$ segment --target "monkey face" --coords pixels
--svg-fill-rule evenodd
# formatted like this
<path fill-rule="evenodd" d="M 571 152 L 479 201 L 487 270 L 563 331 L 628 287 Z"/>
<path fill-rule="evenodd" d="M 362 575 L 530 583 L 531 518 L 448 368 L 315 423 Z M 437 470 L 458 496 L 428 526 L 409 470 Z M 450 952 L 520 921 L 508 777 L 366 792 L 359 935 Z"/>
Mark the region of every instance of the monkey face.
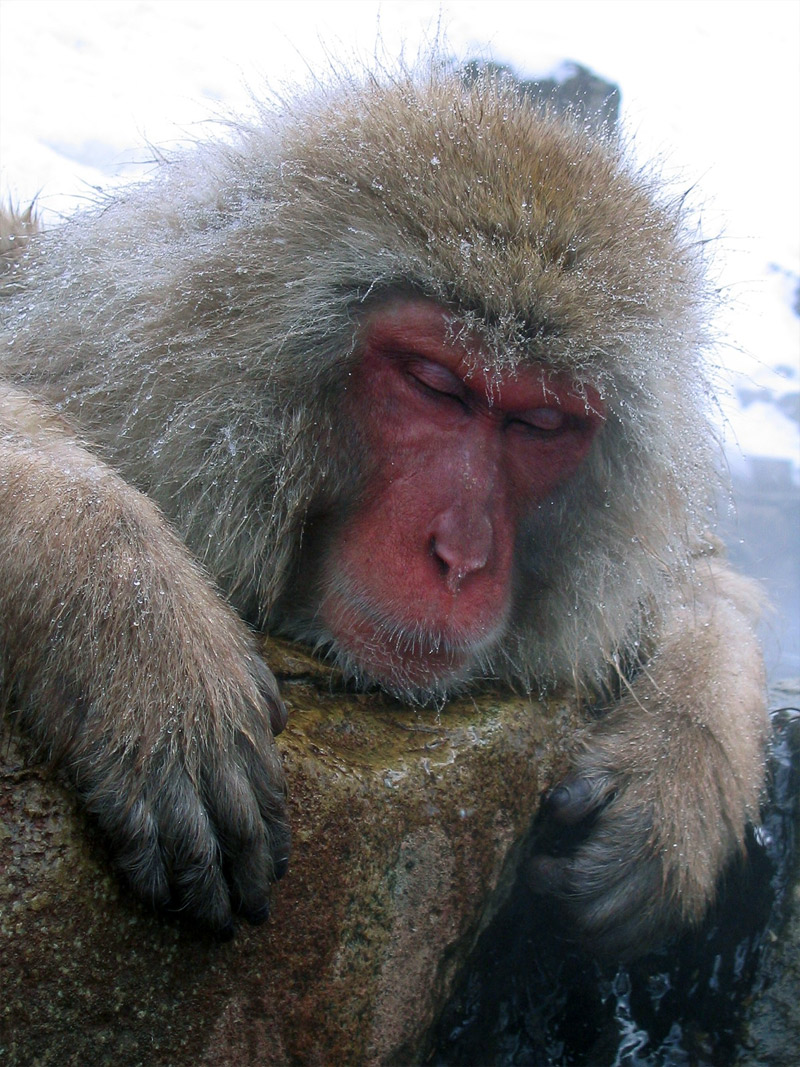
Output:
<path fill-rule="evenodd" d="M 605 415 L 598 392 L 534 366 L 493 371 L 478 338 L 454 334 L 452 315 L 436 304 L 402 299 L 377 310 L 365 322 L 362 358 L 347 398 L 350 416 L 360 420 L 371 459 L 360 509 L 344 520 L 328 545 L 322 569 L 318 616 L 338 649 L 355 665 L 356 672 L 396 691 L 433 691 L 469 675 L 506 628 L 511 608 L 515 551 L 521 519 L 572 474 L 588 451 Z"/>

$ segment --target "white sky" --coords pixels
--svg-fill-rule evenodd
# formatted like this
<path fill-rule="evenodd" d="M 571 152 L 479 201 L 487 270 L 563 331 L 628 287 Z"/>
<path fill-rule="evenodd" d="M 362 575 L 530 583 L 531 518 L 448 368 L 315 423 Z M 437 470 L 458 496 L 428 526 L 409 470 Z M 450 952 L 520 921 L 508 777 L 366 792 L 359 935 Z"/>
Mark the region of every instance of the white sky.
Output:
<path fill-rule="evenodd" d="M 336 59 L 386 57 L 387 63 L 403 49 L 411 57 L 441 29 L 455 58 L 483 56 L 510 63 L 524 76 L 544 72 L 556 61 L 570 57 L 621 85 L 624 120 L 642 159 L 660 155 L 684 185 L 701 187 L 706 232 L 723 235 L 718 254 L 725 262 L 722 279 L 735 302 L 723 325 L 742 350 L 727 349 L 722 358 L 738 373 L 777 393 L 799 387 L 773 372 L 779 363 L 800 369 L 800 320 L 789 312 L 784 272 L 800 272 L 800 5 L 792 0 L 455 0 L 439 4 L 421 0 L 377 3 L 370 0 L 158 0 L 0 0 L 0 193 L 25 202 L 37 195 L 44 210 L 69 210 L 88 185 L 106 183 L 115 163 L 148 155 L 143 142 L 161 145 L 187 138 L 221 106 L 242 110 L 267 76 L 273 86 L 302 79 Z M 785 455 L 800 465 L 798 428 L 770 407 L 726 405 L 740 445 L 748 453 Z"/>

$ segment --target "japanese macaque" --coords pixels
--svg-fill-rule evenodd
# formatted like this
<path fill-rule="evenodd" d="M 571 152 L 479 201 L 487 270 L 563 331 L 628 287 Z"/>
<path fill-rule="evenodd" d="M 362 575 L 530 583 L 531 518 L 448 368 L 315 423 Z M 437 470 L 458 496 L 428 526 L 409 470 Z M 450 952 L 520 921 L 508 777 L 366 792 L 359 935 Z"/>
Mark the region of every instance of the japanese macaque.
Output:
<path fill-rule="evenodd" d="M 556 824 L 585 827 L 573 849 L 532 860 L 531 883 L 564 899 L 588 941 L 612 953 L 637 950 L 703 911 L 758 804 L 766 723 L 761 658 L 751 627 L 759 596 L 718 558 L 711 540 L 715 442 L 706 417 L 709 300 L 699 236 L 654 176 L 634 169 L 615 140 L 532 106 L 502 77 L 462 78 L 433 71 L 321 88 L 239 125 L 225 143 L 201 144 L 161 166 L 155 176 L 42 235 L 7 242 L 5 329 L 0 365 L 0 670 L 11 717 L 70 772 L 138 894 L 229 933 L 236 914 L 257 922 L 267 913 L 270 884 L 287 866 L 285 787 L 272 736 L 286 721 L 280 698 L 245 622 L 313 644 L 360 686 L 378 685 L 406 701 L 441 704 L 450 694 L 491 677 L 537 692 L 568 686 L 597 711 L 576 744 L 573 773 L 549 795 L 548 810 Z"/>

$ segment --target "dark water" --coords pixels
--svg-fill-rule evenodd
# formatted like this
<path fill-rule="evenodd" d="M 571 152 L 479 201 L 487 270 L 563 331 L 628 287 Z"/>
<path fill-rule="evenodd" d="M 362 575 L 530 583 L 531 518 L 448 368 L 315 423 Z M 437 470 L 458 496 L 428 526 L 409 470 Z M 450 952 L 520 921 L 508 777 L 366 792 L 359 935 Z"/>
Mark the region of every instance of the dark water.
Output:
<path fill-rule="evenodd" d="M 565 1065 L 645 1067 L 723 1067 L 735 1063 L 743 1041 L 748 1008 L 760 987 L 759 963 L 763 948 L 780 936 L 788 900 L 787 888 L 797 875 L 797 799 L 800 792 L 800 712 L 786 711 L 773 714 L 775 732 L 769 796 L 763 812 L 763 827 L 749 833 L 746 858 L 727 871 L 716 906 L 702 927 L 629 966 L 604 967 L 571 947 L 558 917 L 532 904 L 524 889 L 515 893 L 482 936 L 464 979 L 441 1021 L 427 1062 L 438 1065 L 532 1065 Z"/>

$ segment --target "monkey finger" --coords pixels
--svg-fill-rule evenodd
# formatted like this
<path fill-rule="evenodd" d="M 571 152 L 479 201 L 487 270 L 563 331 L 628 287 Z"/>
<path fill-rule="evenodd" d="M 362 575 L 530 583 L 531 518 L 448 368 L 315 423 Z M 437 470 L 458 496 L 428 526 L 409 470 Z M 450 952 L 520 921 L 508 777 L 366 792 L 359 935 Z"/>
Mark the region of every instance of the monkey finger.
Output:
<path fill-rule="evenodd" d="M 614 797 L 609 779 L 604 776 L 573 774 L 548 791 L 542 799 L 543 816 L 554 820 L 564 826 L 574 826 L 606 805 Z"/>
<path fill-rule="evenodd" d="M 189 777 L 183 776 L 172 782 L 160 793 L 158 817 L 161 849 L 169 879 L 171 908 L 195 919 L 223 936 L 228 936 L 232 931 L 232 911 L 229 887 L 222 867 L 222 851 L 215 828 Z"/>
<path fill-rule="evenodd" d="M 284 704 L 281 700 L 277 700 L 270 703 L 270 720 L 272 731 L 275 736 L 282 732 L 286 725 L 288 720 L 288 712 Z"/>
<path fill-rule="evenodd" d="M 268 774 L 249 740 L 240 734 L 237 738 L 236 753 L 245 757 L 239 764 L 229 761 L 215 772 L 210 788 L 206 790 L 209 815 L 214 825 L 221 850 L 223 866 L 230 887 L 235 909 L 253 922 L 263 921 L 268 916 L 270 884 L 285 873 L 289 850 L 289 830 L 285 815 L 285 797 L 279 761 L 273 747 L 267 752 L 267 761 L 278 765 L 268 768 L 274 773 Z"/>
<path fill-rule="evenodd" d="M 285 727 L 288 720 L 288 711 L 280 697 L 277 682 L 269 667 L 258 657 L 254 657 L 253 670 L 256 682 L 266 704 L 269 709 L 270 721 L 273 736 L 280 734 Z"/>
<path fill-rule="evenodd" d="M 236 912 L 253 924 L 260 924 L 268 919 L 270 908 L 270 885 L 275 876 L 275 869 L 271 843 L 268 835 L 263 834 L 258 838 L 254 838 L 244 847 L 225 857 L 225 866 L 234 907 Z"/>
<path fill-rule="evenodd" d="M 277 813 L 271 794 L 264 789 L 265 782 L 253 782 L 255 800 L 258 807 L 268 846 L 268 851 L 271 858 L 271 867 L 268 873 L 269 880 L 280 880 L 287 872 L 291 850 L 291 833 L 283 804 Z"/>
<path fill-rule="evenodd" d="M 152 810 L 140 796 L 132 802 L 126 802 L 126 792 L 120 789 L 113 793 L 109 792 L 101 799 L 97 792 L 87 797 L 87 806 L 95 815 L 101 828 L 113 847 L 115 865 L 139 897 L 155 908 L 163 908 L 169 905 L 171 896 L 168 876 L 159 842 L 159 830 Z"/>
<path fill-rule="evenodd" d="M 238 730 L 235 737 L 236 756 L 246 778 L 248 788 L 252 791 L 262 819 L 269 829 L 274 861 L 274 879 L 281 878 L 286 871 L 290 849 L 290 833 L 286 817 L 286 786 L 279 755 L 275 746 L 270 743 L 266 750 L 259 751 L 251 738 Z"/>
<path fill-rule="evenodd" d="M 538 854 L 530 859 L 525 870 L 525 879 L 528 886 L 535 895 L 549 896 L 551 895 L 560 896 L 567 892 L 570 886 L 569 869 L 569 860 L 548 855 Z"/>
<path fill-rule="evenodd" d="M 171 910 L 192 918 L 224 939 L 228 939 L 233 936 L 233 918 L 230 891 L 219 861 L 213 849 L 200 850 L 197 854 L 182 854 L 177 860 L 172 873 L 172 895 L 169 906 Z"/>

